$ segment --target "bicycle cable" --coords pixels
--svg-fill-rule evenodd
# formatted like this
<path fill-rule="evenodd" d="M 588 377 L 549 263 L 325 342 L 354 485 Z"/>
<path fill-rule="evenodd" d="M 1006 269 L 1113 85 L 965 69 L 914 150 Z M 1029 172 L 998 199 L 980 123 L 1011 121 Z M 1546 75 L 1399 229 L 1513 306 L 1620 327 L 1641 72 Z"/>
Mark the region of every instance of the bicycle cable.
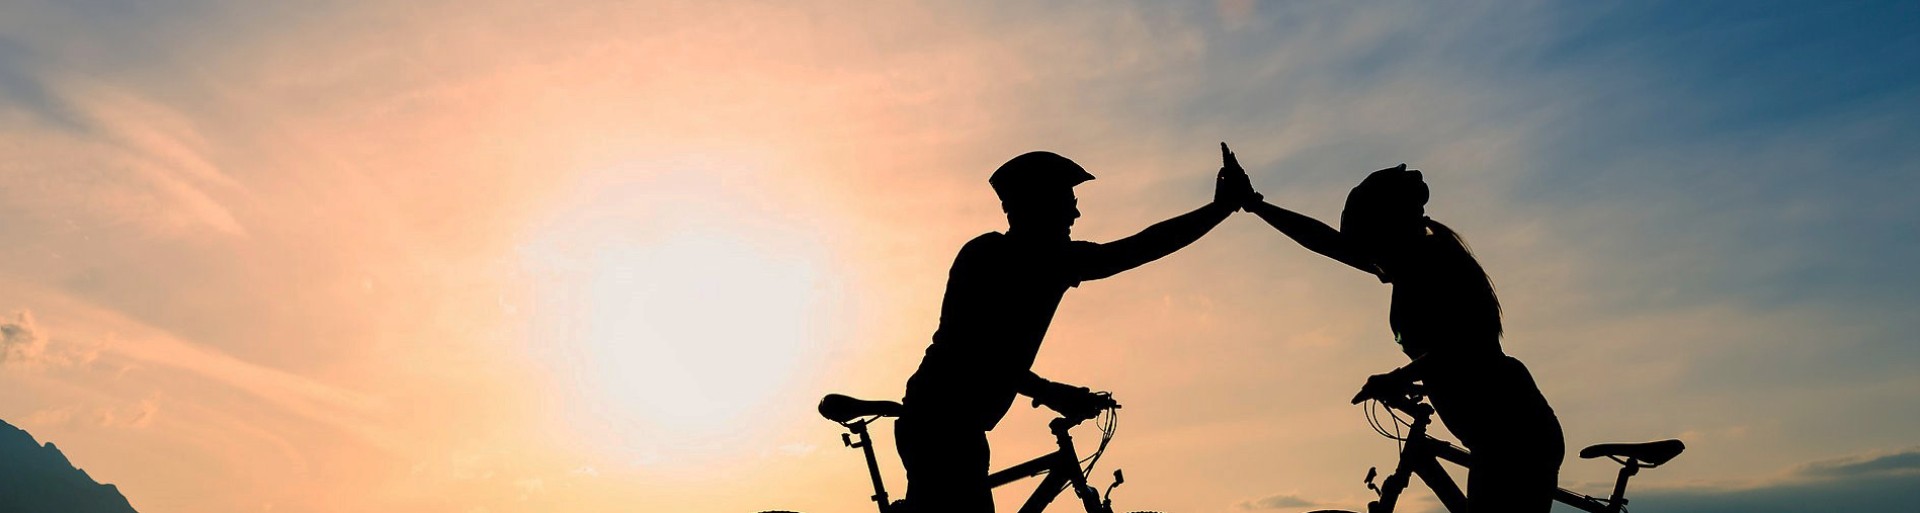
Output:
<path fill-rule="evenodd" d="M 1096 420 L 1103 435 L 1096 449 L 1090 456 L 1080 459 L 1078 463 L 1083 464 L 1082 475 L 1090 476 L 1094 467 L 1103 454 L 1117 430 L 1117 408 L 1107 408 Z M 1051 470 L 1040 470 L 1035 476 L 1047 474 Z M 1065 490 L 1071 483 L 1062 483 L 1060 490 Z"/>
<path fill-rule="evenodd" d="M 1363 410 L 1370 426 L 1378 435 L 1403 443 L 1408 441 L 1406 436 L 1402 434 L 1401 427 L 1411 427 L 1411 422 L 1401 418 L 1390 406 L 1386 409 L 1388 416 L 1393 420 L 1393 432 L 1389 433 L 1379 417 L 1377 410 L 1384 404 L 1377 400 L 1368 400 Z"/>
<path fill-rule="evenodd" d="M 1107 408 L 1096 420 L 1102 433 L 1101 440 L 1094 453 L 1085 458 L 1080 459 L 1077 463 L 1084 465 L 1082 471 L 1083 475 L 1090 475 L 1097 462 L 1103 454 L 1117 430 L 1117 408 Z M 1044 475 L 1050 473 L 1050 469 L 1044 469 L 1034 473 L 1035 476 Z"/>
<path fill-rule="evenodd" d="M 1388 433 L 1381 423 L 1378 417 L 1377 409 L 1379 405 L 1378 401 L 1370 400 L 1365 403 L 1363 408 L 1363 412 L 1369 425 L 1378 435 L 1388 438 L 1395 438 L 1392 434 Z"/>
<path fill-rule="evenodd" d="M 1110 408 L 1105 410 L 1097 421 L 1102 432 L 1102 438 L 1094 453 L 1088 457 L 1081 460 L 1084 465 L 1083 474 L 1090 474 L 1107 447 L 1117 430 L 1117 409 Z"/>

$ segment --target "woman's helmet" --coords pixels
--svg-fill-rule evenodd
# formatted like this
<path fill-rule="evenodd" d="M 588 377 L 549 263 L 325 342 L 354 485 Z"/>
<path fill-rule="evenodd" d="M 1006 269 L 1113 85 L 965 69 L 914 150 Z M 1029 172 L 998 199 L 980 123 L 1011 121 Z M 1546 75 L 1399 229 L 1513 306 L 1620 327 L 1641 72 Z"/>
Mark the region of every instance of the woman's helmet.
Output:
<path fill-rule="evenodd" d="M 1424 206 L 1429 198 L 1429 190 L 1418 170 L 1406 170 L 1405 163 L 1393 168 L 1388 168 L 1371 173 L 1349 193 L 1341 217 L 1340 229 L 1343 234 L 1354 235 L 1378 235 L 1381 230 L 1416 222 L 1424 218 Z"/>

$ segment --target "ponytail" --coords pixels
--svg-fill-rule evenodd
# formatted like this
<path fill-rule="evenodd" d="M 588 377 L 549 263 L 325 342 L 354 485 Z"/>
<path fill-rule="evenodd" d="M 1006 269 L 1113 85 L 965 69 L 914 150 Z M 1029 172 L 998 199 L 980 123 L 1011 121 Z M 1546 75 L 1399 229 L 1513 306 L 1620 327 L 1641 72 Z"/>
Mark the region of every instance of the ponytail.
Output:
<path fill-rule="evenodd" d="M 1425 218 L 1425 224 L 1430 234 L 1426 237 L 1433 252 L 1429 255 L 1437 265 L 1434 270 L 1447 275 L 1445 279 L 1454 280 L 1465 295 L 1462 313 L 1468 314 L 1495 337 L 1502 335 L 1502 309 L 1490 277 L 1479 263 L 1465 240 L 1449 227 L 1430 218 Z"/>

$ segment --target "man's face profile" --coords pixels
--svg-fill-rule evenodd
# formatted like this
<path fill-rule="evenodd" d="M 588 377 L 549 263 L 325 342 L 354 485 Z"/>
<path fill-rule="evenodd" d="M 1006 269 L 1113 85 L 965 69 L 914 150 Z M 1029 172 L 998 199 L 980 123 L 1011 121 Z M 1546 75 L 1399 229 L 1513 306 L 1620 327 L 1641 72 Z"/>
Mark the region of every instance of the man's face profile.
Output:
<path fill-rule="evenodd" d="M 1080 214 L 1077 208 L 1077 200 L 1070 185 L 1040 189 L 1009 199 L 1002 204 L 1008 217 L 1010 229 L 1023 232 L 1042 233 L 1057 233 L 1064 236 L 1070 233 L 1071 227 Z"/>

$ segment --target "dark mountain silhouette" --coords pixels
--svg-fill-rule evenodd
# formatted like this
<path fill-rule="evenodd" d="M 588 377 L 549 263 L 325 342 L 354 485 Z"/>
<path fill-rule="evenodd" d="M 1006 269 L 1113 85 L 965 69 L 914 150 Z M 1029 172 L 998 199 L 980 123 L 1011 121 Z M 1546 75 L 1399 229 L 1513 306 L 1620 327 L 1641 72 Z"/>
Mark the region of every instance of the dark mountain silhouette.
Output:
<path fill-rule="evenodd" d="M 0 420 L 0 512 L 41 513 L 136 513 L 130 503 L 113 485 L 96 483 L 86 472 L 75 467 L 53 443 L 40 444 L 27 432 Z"/>

